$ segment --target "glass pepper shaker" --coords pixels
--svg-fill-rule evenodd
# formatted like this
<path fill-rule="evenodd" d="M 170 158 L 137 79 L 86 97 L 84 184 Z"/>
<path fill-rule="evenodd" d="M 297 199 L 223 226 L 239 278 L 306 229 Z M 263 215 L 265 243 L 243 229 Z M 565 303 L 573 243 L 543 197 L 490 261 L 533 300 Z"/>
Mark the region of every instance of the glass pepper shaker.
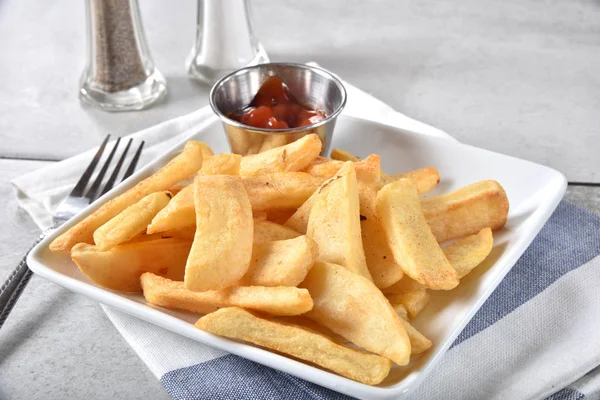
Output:
<path fill-rule="evenodd" d="M 80 81 L 80 99 L 96 107 L 109 111 L 141 110 L 148 107 L 166 94 L 166 81 L 154 64 L 148 49 L 143 29 L 137 0 L 86 0 L 87 34 L 87 64 Z"/>
<path fill-rule="evenodd" d="M 269 59 L 263 47 L 255 36 L 252 25 L 249 0 L 198 0 L 197 13 L 197 33 L 195 43 L 188 57 L 186 64 L 187 73 L 189 78 L 205 83 L 212 84 L 228 73 L 243 67 L 269 62 Z"/>

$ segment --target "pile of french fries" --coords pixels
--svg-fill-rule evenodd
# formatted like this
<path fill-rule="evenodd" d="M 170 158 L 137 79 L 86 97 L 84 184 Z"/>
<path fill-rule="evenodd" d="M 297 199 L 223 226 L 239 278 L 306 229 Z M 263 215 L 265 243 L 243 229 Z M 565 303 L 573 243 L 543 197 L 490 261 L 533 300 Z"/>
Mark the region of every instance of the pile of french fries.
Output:
<path fill-rule="evenodd" d="M 409 323 L 427 306 L 430 290 L 451 290 L 489 255 L 493 244 L 492 231 L 505 225 L 509 204 L 503 188 L 495 181 L 478 182 L 448 194 L 421 200 L 419 195 L 433 188 L 441 180 L 437 170 L 431 167 L 389 176 L 380 170 L 380 157 L 373 154 L 362 160 L 337 148 L 332 151 L 331 159 L 320 157 L 321 143 L 316 135 L 308 135 L 295 142 L 254 155 L 214 154 L 206 144 L 191 141 L 168 165 L 107 203 L 57 238 L 50 247 L 53 252 L 68 252 L 81 271 L 98 285 L 117 291 L 142 292 L 149 304 L 202 314 L 195 327 L 214 334 L 254 344 L 299 359 L 368 385 L 379 384 L 388 374 L 393 363 L 406 366 L 411 356 L 427 351 L 433 343 Z"/>

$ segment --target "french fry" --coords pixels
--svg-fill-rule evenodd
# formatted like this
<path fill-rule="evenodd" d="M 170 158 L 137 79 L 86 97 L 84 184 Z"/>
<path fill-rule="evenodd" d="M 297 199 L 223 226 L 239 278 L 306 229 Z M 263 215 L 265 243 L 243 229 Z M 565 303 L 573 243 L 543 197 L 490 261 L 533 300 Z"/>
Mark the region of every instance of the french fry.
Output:
<path fill-rule="evenodd" d="M 396 304 L 392 305 L 392 307 L 396 313 L 401 319 L 408 320 L 408 313 L 406 309 L 403 304 L 397 303 L 399 304 Z"/>
<path fill-rule="evenodd" d="M 459 282 L 458 276 L 435 239 L 422 213 L 417 191 L 412 181 L 405 178 L 385 186 L 378 192 L 376 209 L 386 233 L 396 263 L 400 265 L 406 274 L 420 283 L 434 290 L 448 290 L 457 286 Z"/>
<path fill-rule="evenodd" d="M 461 279 L 474 269 L 477 266 L 482 263 L 492 250 L 493 244 L 493 238 L 491 228 L 484 228 L 479 233 L 467 237 L 455 242 L 447 247 L 443 248 L 444 253 Z"/>
<path fill-rule="evenodd" d="M 240 178 L 226 175 L 207 176 L 199 175 L 194 180 L 194 200 L 196 216 L 196 232 L 186 267 L 184 283 L 187 289 L 197 291 L 216 290 L 226 288 L 234 284 L 244 276 L 250 264 L 253 236 L 253 223 L 251 207 L 245 190 Z"/>
<path fill-rule="evenodd" d="M 295 238 L 270 242 L 255 243 L 252 252 L 252 260 L 249 268 L 246 274 L 238 284 L 240 286 L 265 286 L 269 287 L 278 286 L 296 286 L 303 281 L 308 271 L 313 265 L 317 258 L 318 254 L 318 249 L 316 243 L 311 239 L 306 236 L 300 236 Z"/>
<path fill-rule="evenodd" d="M 341 266 L 318 261 L 309 271 L 306 278 L 300 286 L 307 289 L 311 295 L 314 303 L 313 309 L 305 315 L 355 344 L 369 351 L 383 356 L 393 361 L 399 365 L 404 365 L 408 363 L 411 351 L 409 339 L 399 317 L 379 289 L 369 280 Z"/>
<path fill-rule="evenodd" d="M 354 272 L 372 281 L 366 262 L 361 237 L 360 225 L 359 202 L 356 177 L 353 164 L 348 161 L 345 166 L 340 170 L 338 175 L 324 183 L 318 190 L 318 196 L 314 201 L 310 213 L 307 229 L 307 236 L 313 239 L 318 244 L 320 260 L 335 263 L 343 266 Z"/>
<path fill-rule="evenodd" d="M 152 304 L 173 309 L 179 309 L 199 313 L 213 312 L 215 308 L 238 306 L 263 312 L 276 316 L 289 316 L 302 314 L 312 309 L 313 303 L 310 295 L 306 289 L 299 289 L 295 287 L 232 287 L 225 289 L 196 292 L 186 289 L 183 282 L 166 279 L 154 274 L 146 273 L 141 276 L 140 280 L 144 295 L 147 301 Z"/>
<path fill-rule="evenodd" d="M 185 187 L 177 193 L 165 207 L 156 214 L 147 228 L 147 232 L 150 234 L 176 229 L 184 228 L 195 225 L 194 190 L 194 184 Z"/>
<path fill-rule="evenodd" d="M 275 172 L 292 172 L 299 171 L 307 167 L 321 152 L 322 144 L 319 138 L 316 134 L 310 134 L 301 138 L 296 141 L 283 146 L 271 149 L 258 154 L 249 155 L 242 158 L 240 169 L 240 175 L 245 176 L 252 176 Z"/>
<path fill-rule="evenodd" d="M 253 211 L 259 211 L 279 209 L 295 209 L 301 206 L 326 179 L 318 177 L 302 172 L 280 172 L 278 173 L 271 173 L 257 176 L 245 177 L 243 181 L 245 187 L 252 206 Z"/>
<path fill-rule="evenodd" d="M 225 153 L 227 154 L 220 154 L 209 157 L 204 160 L 200 173 L 204 175 L 239 175 L 240 167 L 242 156 L 235 154 Z"/>
<path fill-rule="evenodd" d="M 394 309 L 398 308 L 401 304 L 405 308 L 410 318 L 415 318 L 429 302 L 430 296 L 426 288 L 422 285 L 406 276 L 397 283 L 387 288 L 383 289 L 385 295 Z"/>
<path fill-rule="evenodd" d="M 214 156 L 214 154 L 211 148 L 206 143 L 202 142 L 194 142 L 199 144 L 197 145 L 199 146 L 204 160 L 210 157 Z M 194 141 L 190 141 L 186 143 L 186 145 L 187 147 L 187 143 L 193 142 Z"/>
<path fill-rule="evenodd" d="M 93 235 L 94 241 L 97 247 L 102 251 L 107 250 L 121 243 L 126 242 L 145 231 L 148 225 L 156 214 L 167 205 L 172 196 L 169 192 L 155 192 L 146 196 L 136 203 L 128 207 L 116 216 L 111 219 L 96 230 Z"/>
<path fill-rule="evenodd" d="M 358 161 L 354 163 L 357 179 L 367 183 L 377 183 L 380 179 L 380 156 L 372 154 L 363 160 Z M 344 161 L 332 160 L 322 157 L 318 157 L 303 171 L 314 176 L 318 176 L 328 179 L 336 175 L 345 163 Z"/>
<path fill-rule="evenodd" d="M 297 232 L 291 229 L 276 223 L 269 221 L 254 221 L 254 236 L 253 240 L 254 244 L 258 244 L 268 242 L 291 239 L 292 239 L 297 237 L 301 235 Z"/>
<path fill-rule="evenodd" d="M 139 183 L 124 193 L 107 202 L 101 207 L 65 232 L 53 241 L 50 245 L 50 250 L 54 252 L 62 252 L 69 251 L 76 243 L 92 243 L 94 231 L 129 206 L 137 202 L 150 193 L 166 190 L 182 180 L 197 172 L 202 167 L 203 155 L 207 146 L 200 142 L 191 141 L 186 143 L 183 151 L 166 165 L 154 174 Z"/>
<path fill-rule="evenodd" d="M 270 209 L 266 210 L 267 217 L 267 221 L 273 222 L 281 225 L 287 221 L 296 210 L 295 207 L 291 209 Z"/>
<path fill-rule="evenodd" d="M 287 219 L 283 225 L 289 228 L 294 230 L 299 233 L 306 234 L 308 225 L 308 222 L 313 203 L 318 196 L 318 192 L 316 191 Z"/>
<path fill-rule="evenodd" d="M 411 354 L 418 354 L 422 353 L 426 351 L 432 347 L 432 342 L 420 332 L 409 323 L 406 319 L 400 318 L 401 323 L 406 331 L 410 341 L 411 349 Z"/>
<path fill-rule="evenodd" d="M 424 200 L 421 204 L 423 213 L 437 241 L 442 242 L 475 234 L 488 226 L 493 230 L 501 228 L 505 225 L 509 209 L 509 204 L 507 196 L 501 185 L 495 181 L 486 180 L 464 187 L 453 192 Z"/>
<path fill-rule="evenodd" d="M 267 319 L 240 308 L 224 308 L 201 318 L 194 325 L 198 328 L 217 335 L 248 342 L 306 361 L 332 371 L 347 378 L 370 385 L 378 384 L 388 375 L 391 367 L 390 361 L 382 357 L 357 350 L 337 344 L 325 336 L 298 326 L 284 323 L 276 319 Z"/>
<path fill-rule="evenodd" d="M 101 251 L 95 246 L 83 243 L 77 244 L 72 248 L 71 257 L 82 273 L 99 285 L 109 289 L 127 292 L 141 292 L 140 275 L 144 272 L 150 272 L 176 280 L 182 280 L 184 276 L 184 269 L 191 246 L 191 241 L 176 239 L 159 239 L 119 245 L 107 251 Z"/>
<path fill-rule="evenodd" d="M 408 335 L 411 345 L 411 354 L 419 354 L 427 350 L 432 347 L 432 342 L 409 323 L 408 318 L 408 313 L 406 309 L 403 304 L 399 303 L 397 304 L 392 304 L 392 306 L 396 312 L 400 319 Z"/>
<path fill-rule="evenodd" d="M 416 186 L 419 193 L 423 193 L 430 190 L 438 184 L 440 180 L 439 174 L 436 168 L 432 167 L 428 167 L 408 172 L 389 175 L 381 171 L 380 181 L 382 186 L 400 179 L 407 178 L 411 180 Z M 330 157 L 334 160 L 357 162 L 362 160 L 359 157 L 355 156 L 348 152 L 337 148 L 336 148 L 331 151 Z"/>
<path fill-rule="evenodd" d="M 416 186 L 418 193 L 424 193 L 434 188 L 439 183 L 440 179 L 439 173 L 437 169 L 433 167 L 424 168 L 415 170 L 404 173 L 390 175 L 381 179 L 382 185 L 406 178 L 412 181 Z"/>
<path fill-rule="evenodd" d="M 324 179 L 300 172 L 293 173 L 276 173 L 244 178 L 243 183 L 249 198 L 253 212 L 268 211 L 267 218 L 272 221 L 273 216 L 268 215 L 274 211 L 296 209 L 323 183 Z M 157 214 L 148 227 L 148 232 L 153 233 L 195 225 L 195 212 L 193 198 L 193 185 L 190 185 L 179 192 L 166 207 Z"/>
<path fill-rule="evenodd" d="M 367 264 L 370 273 L 376 286 L 380 288 L 384 288 L 389 286 L 400 280 L 404 274 L 403 270 L 395 261 L 389 245 L 385 231 L 375 209 L 375 201 L 377 194 L 377 189 L 372 185 L 359 185 L 359 195 L 361 198 L 361 236 Z"/>

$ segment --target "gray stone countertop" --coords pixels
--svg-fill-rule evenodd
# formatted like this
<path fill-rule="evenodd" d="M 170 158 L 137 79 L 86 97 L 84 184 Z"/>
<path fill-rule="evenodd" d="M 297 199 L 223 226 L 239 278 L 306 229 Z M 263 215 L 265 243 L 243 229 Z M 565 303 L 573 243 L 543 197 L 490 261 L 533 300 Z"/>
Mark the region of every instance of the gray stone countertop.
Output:
<path fill-rule="evenodd" d="M 465 0 L 446 4 L 434 1 L 271 2 L 258 0 L 252 2 L 258 34 L 274 61 L 315 61 L 406 114 L 446 131 L 463 142 L 549 165 L 563 172 L 571 182 L 600 183 L 600 134 L 600 76 L 596 71 L 600 61 L 600 5 L 590 0 L 543 2 L 536 0 L 487 1 Z M 169 82 L 169 100 L 143 112 L 112 114 L 81 106 L 76 97 L 79 76 L 84 64 L 85 47 L 83 1 L 36 2 L 32 0 L 4 0 L 0 5 L 0 122 L 0 198 L 5 199 L 0 211 L 0 282 L 5 279 L 40 232 L 17 204 L 8 181 L 22 174 L 47 165 L 48 160 L 61 160 L 96 145 L 106 133 L 127 134 L 207 105 L 208 88 L 188 82 L 182 65 L 195 35 L 195 1 L 179 1 L 176 6 L 160 0 L 141 1 L 145 27 L 154 59 Z M 160 384 L 117 332 L 96 303 L 35 276 L 0 333 L 0 399 L 103 399 L 108 398 L 157 399 L 168 398 Z M 570 185 L 566 199 L 600 213 L 600 187 Z"/>

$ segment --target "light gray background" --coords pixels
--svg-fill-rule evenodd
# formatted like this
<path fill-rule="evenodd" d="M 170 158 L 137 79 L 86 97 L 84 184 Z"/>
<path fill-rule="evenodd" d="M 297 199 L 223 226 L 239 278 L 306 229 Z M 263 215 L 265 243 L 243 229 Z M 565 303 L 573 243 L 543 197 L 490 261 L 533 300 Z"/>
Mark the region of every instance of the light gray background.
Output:
<path fill-rule="evenodd" d="M 596 0 L 462 0 L 453 2 L 423 1 L 332 1 L 272 2 L 252 1 L 257 31 L 273 61 L 315 61 L 410 116 L 445 130 L 463 142 L 549 165 L 563 172 L 571 182 L 600 183 L 600 3 Z M 97 145 L 106 133 L 127 134 L 207 105 L 208 88 L 190 83 L 185 75 L 183 63 L 195 35 L 195 1 L 142 0 L 144 25 L 156 64 L 168 79 L 169 100 L 144 112 L 112 114 L 81 106 L 77 99 L 78 78 L 84 64 L 85 47 L 83 1 L 0 0 L 0 198 L 4 200 L 0 213 L 0 281 L 4 280 L 39 233 L 35 225 L 17 205 L 8 180 L 45 165 L 50 161 L 63 159 Z M 150 371 L 145 367 L 109 322 L 97 304 L 35 276 L 0 333 L 0 399 L 104 399 L 108 398 L 159 399 L 168 397 Z M 570 185 L 567 198 L 600 213 L 600 188 Z"/>

